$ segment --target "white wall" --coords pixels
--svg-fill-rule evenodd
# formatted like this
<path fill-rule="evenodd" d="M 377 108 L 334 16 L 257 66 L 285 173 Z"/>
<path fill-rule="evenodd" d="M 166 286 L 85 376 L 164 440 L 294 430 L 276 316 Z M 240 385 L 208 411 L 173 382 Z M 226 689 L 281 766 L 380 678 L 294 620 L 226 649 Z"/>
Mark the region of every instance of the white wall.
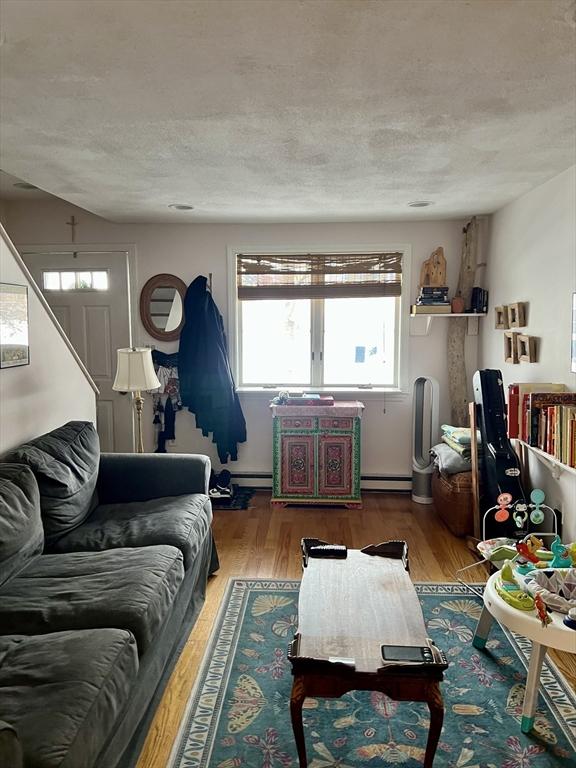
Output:
<path fill-rule="evenodd" d="M 0 227 L 0 281 L 28 286 L 30 365 L 0 370 L 0 454 L 27 440 L 50 430 L 70 420 L 84 420 L 95 421 L 95 390 L 62 337 L 58 329 L 34 290 L 26 270 L 20 265 L 12 244 Z"/>
<path fill-rule="evenodd" d="M 538 338 L 538 363 L 505 364 L 503 352 L 503 331 L 494 329 L 494 319 L 488 317 L 481 330 L 480 367 L 501 369 L 505 387 L 511 382 L 564 382 L 570 390 L 576 390 L 576 374 L 570 372 L 570 344 L 572 295 L 576 288 L 576 165 L 505 207 L 492 217 L 486 277 L 492 307 L 518 301 L 527 302 L 527 325 L 523 332 Z M 576 539 L 576 476 L 564 472 L 557 483 L 544 464 L 532 458 L 530 462 L 531 479 L 534 485 L 542 487 L 548 492 L 548 503 L 561 506 L 565 516 L 567 538 Z"/>
<path fill-rule="evenodd" d="M 421 263 L 439 245 L 444 246 L 447 259 L 449 284 L 454 291 L 458 275 L 463 221 L 443 221 L 355 224 L 259 225 L 131 225 L 113 224 L 60 201 L 9 202 L 6 223 L 11 236 L 19 244 L 50 244 L 70 242 L 70 227 L 65 224 L 73 213 L 79 223 L 75 241 L 95 244 L 122 243 L 135 245 L 137 268 L 137 292 L 150 277 L 159 272 L 173 272 L 188 284 L 199 274 L 213 274 L 213 296 L 227 323 L 227 250 L 229 246 L 317 247 L 374 244 L 406 243 L 411 245 L 413 254 L 412 293 L 414 298 Z M 362 475 L 410 476 L 411 472 L 411 397 L 395 395 L 381 397 L 366 394 L 361 397 L 367 405 L 363 424 Z M 241 399 L 247 422 L 248 442 L 240 446 L 239 459 L 228 466 L 232 472 L 253 473 L 271 472 L 271 420 L 268 406 L 269 394 L 241 394 Z M 448 420 L 446 346 L 447 320 L 434 320 L 431 334 L 426 337 L 412 337 L 409 341 L 409 380 L 419 375 L 431 375 L 439 380 L 443 397 L 440 408 L 441 420 Z M 206 452 L 219 469 L 215 447 L 194 428 L 194 417 L 186 412 L 178 414 L 176 424 L 177 440 L 170 450 Z M 163 344 L 148 337 L 137 318 L 134 326 L 136 343 L 153 344 L 165 351 L 176 351 L 177 343 Z M 469 337 L 472 372 L 476 366 L 476 337 Z M 152 446 L 151 417 L 147 421 L 147 450 Z"/>

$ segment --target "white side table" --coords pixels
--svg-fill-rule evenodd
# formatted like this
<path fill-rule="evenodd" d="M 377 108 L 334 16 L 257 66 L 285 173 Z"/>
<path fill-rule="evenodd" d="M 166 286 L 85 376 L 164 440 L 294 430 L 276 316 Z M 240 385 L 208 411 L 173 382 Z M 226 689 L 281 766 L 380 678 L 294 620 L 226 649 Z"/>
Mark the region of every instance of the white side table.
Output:
<path fill-rule="evenodd" d="M 565 651 L 576 654 L 576 631 L 567 627 L 563 622 L 564 615 L 555 611 L 549 614 L 552 622 L 543 628 L 541 622 L 534 612 L 525 612 L 514 608 L 505 602 L 496 591 L 494 585 L 495 580 L 501 576 L 496 572 L 488 579 L 483 596 L 484 606 L 472 642 L 477 649 L 483 650 L 494 618 L 502 625 L 532 641 L 532 646 L 522 714 L 521 729 L 523 733 L 528 733 L 533 728 L 538 689 L 542 664 L 548 648 Z"/>

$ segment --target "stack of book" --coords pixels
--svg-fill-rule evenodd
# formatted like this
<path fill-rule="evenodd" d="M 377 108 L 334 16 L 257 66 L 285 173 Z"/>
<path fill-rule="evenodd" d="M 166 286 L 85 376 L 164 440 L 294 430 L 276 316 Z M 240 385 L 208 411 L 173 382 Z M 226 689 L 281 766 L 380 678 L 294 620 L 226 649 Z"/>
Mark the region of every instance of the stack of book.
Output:
<path fill-rule="evenodd" d="M 310 406 L 316 405 L 319 406 L 330 406 L 334 405 L 334 398 L 330 395 L 322 395 L 314 393 L 304 393 L 301 395 L 296 395 L 288 397 L 284 404 L 287 405 Z"/>
<path fill-rule="evenodd" d="M 519 383 L 508 385 L 508 426 L 509 436 L 521 439 L 530 445 L 538 448 L 571 467 L 576 468 L 576 392 L 567 392 L 564 384 Z"/>
<path fill-rule="evenodd" d="M 415 305 L 412 306 L 412 314 L 448 314 L 451 312 L 450 301 L 448 297 L 448 286 L 422 286 Z"/>

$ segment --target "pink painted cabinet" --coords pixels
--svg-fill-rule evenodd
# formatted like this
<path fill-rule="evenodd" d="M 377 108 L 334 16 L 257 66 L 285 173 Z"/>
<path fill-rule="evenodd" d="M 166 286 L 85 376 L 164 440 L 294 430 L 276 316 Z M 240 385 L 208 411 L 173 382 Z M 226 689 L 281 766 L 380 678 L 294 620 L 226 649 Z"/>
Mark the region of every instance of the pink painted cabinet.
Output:
<path fill-rule="evenodd" d="M 332 406 L 271 406 L 273 421 L 273 485 L 272 502 L 276 504 L 301 503 L 334 504 L 339 503 L 355 507 L 361 506 L 360 483 L 360 429 L 363 404 L 357 401 L 336 403 Z"/>

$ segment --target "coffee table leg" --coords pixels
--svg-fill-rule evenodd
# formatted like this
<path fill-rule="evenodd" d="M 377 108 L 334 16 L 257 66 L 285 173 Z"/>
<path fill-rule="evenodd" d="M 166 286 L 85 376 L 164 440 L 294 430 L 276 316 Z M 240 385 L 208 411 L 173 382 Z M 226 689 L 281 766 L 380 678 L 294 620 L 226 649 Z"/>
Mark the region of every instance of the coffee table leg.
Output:
<path fill-rule="evenodd" d="M 304 680 L 302 676 L 295 676 L 292 688 L 290 702 L 290 709 L 292 725 L 294 735 L 298 754 L 300 768 L 307 768 L 307 761 L 306 750 L 302 717 L 302 707 L 306 694 Z"/>
<path fill-rule="evenodd" d="M 484 605 L 482 611 L 472 642 L 473 646 L 478 649 L 483 650 L 485 647 L 490 629 L 494 620 L 491 614 Z"/>
<path fill-rule="evenodd" d="M 540 680 L 540 676 L 542 664 L 547 651 L 547 647 L 533 641 L 525 693 L 521 724 L 521 731 L 526 734 L 533 728 L 535 716 L 535 712 Z"/>
<path fill-rule="evenodd" d="M 434 758 L 440 735 L 442 728 L 444 713 L 444 706 L 441 692 L 438 683 L 430 683 L 428 690 L 428 697 L 427 702 L 430 712 L 430 725 L 424 761 L 424 768 L 432 768 Z"/>

